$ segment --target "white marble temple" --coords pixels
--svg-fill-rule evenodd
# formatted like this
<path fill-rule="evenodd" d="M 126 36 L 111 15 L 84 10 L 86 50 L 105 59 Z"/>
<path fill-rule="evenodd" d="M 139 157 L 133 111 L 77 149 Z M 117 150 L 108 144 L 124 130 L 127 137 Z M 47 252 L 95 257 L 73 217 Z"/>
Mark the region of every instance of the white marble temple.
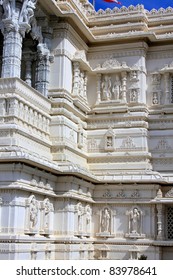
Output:
<path fill-rule="evenodd" d="M 172 42 L 173 30 L 171 23 L 173 19 L 173 8 L 148 11 L 141 5 L 95 11 L 89 0 L 0 0 L 0 43 L 2 47 L 0 53 L 0 112 L 0 259 L 28 260 L 89 259 L 137 259 L 144 255 L 150 260 L 173 259 L 173 58 Z"/>

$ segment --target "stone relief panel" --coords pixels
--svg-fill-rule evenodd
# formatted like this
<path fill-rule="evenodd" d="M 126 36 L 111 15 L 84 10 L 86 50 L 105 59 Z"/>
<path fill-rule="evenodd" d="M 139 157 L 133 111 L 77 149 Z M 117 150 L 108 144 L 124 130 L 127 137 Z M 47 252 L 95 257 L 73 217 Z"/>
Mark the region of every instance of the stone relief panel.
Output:
<path fill-rule="evenodd" d="M 151 94 L 151 104 L 155 106 L 158 105 L 165 105 L 173 103 L 173 61 L 172 63 L 165 65 L 162 69 L 158 69 L 157 72 L 152 73 L 150 74 Z"/>
<path fill-rule="evenodd" d="M 121 62 L 123 63 L 118 62 L 115 58 L 107 59 L 103 64 L 99 64 L 94 68 L 93 72 L 95 72 L 97 76 L 97 104 L 101 102 L 111 102 L 120 103 L 138 103 L 140 99 L 140 83 L 139 85 L 140 79 L 140 71 L 138 66 L 134 65 L 131 67 L 127 66 L 126 62 Z"/>
<path fill-rule="evenodd" d="M 89 140 L 88 138 L 87 144 L 88 148 L 88 152 L 92 152 L 90 153 L 95 152 L 99 151 L 99 146 L 97 140 L 94 138 L 90 138 Z"/>
<path fill-rule="evenodd" d="M 161 89 L 161 75 L 158 73 L 154 73 L 152 74 L 151 75 L 152 91 L 152 105 L 157 105 L 161 104 L 161 92 L 162 94 Z"/>
<path fill-rule="evenodd" d="M 40 234 L 44 235 L 48 235 L 52 233 L 53 227 L 52 229 L 53 223 L 53 212 L 54 210 L 53 205 L 47 197 L 43 202 L 40 202 Z"/>
<path fill-rule="evenodd" d="M 123 78 L 121 74 L 103 74 L 98 76 L 100 79 L 100 89 L 98 84 L 98 95 L 100 95 L 100 101 L 113 101 L 120 102 L 125 101 L 126 97 L 125 98 L 124 87 L 126 86 L 125 82 L 123 86 Z M 99 85 L 99 82 L 98 83 Z"/>
<path fill-rule="evenodd" d="M 142 221 L 144 213 L 143 214 L 142 210 L 138 208 L 140 207 L 133 207 L 132 209 L 126 212 L 126 215 L 128 215 L 128 219 L 129 223 L 128 226 L 129 232 L 124 236 L 131 238 L 144 238 L 145 236 L 146 235 L 142 233 L 142 229 L 143 221 Z"/>
<path fill-rule="evenodd" d="M 110 207 L 106 206 L 103 208 L 99 209 L 99 212 L 98 210 L 97 215 L 99 219 L 99 225 L 98 223 L 99 232 L 97 233 L 96 234 L 97 237 L 110 237 L 114 236 L 113 231 L 113 223 L 114 215 L 117 213 L 114 213 Z"/>
<path fill-rule="evenodd" d="M 32 195 L 27 199 L 26 200 L 25 205 L 26 209 L 25 222 L 25 233 L 28 234 L 34 234 L 38 233 L 38 228 L 39 210 L 39 203 L 36 199 L 34 195 Z"/>
<path fill-rule="evenodd" d="M 84 212 L 83 205 L 80 203 L 79 202 L 76 206 L 77 222 L 77 235 L 81 235 L 83 232 L 83 218 Z"/>
<path fill-rule="evenodd" d="M 72 95 L 76 97 L 77 96 L 85 100 L 85 103 L 87 100 L 87 72 L 81 69 L 80 63 L 78 62 L 73 62 L 73 80 Z"/>
<path fill-rule="evenodd" d="M 80 202 L 76 205 L 75 210 L 75 220 L 77 223 L 76 227 L 75 225 L 76 230 L 75 231 L 75 235 L 80 236 L 90 236 L 92 231 L 92 209 L 90 205 L 89 204 L 85 205 Z"/>
<path fill-rule="evenodd" d="M 91 224 L 92 220 L 91 222 L 92 216 L 92 210 L 90 206 L 91 205 L 87 205 L 85 208 L 85 228 L 86 226 L 85 231 L 88 236 L 92 235 L 91 234 Z"/>

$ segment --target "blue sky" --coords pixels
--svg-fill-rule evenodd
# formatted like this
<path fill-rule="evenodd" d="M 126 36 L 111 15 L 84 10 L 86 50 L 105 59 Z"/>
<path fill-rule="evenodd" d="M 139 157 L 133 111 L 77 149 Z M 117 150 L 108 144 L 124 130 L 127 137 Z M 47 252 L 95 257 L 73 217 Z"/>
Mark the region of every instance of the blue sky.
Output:
<path fill-rule="evenodd" d="M 139 4 L 143 4 L 146 9 L 149 10 L 153 9 L 153 8 L 157 9 L 162 8 L 160 7 L 166 8 L 170 6 L 173 7 L 173 0 L 163 0 L 159 1 L 153 0 L 144 1 L 140 0 L 130 0 L 132 1 L 126 0 L 117 0 L 120 1 L 122 4 L 122 6 L 126 6 L 127 7 L 131 5 L 137 6 L 135 5 Z M 121 5 L 116 4 L 112 3 L 108 3 L 103 1 L 104 0 L 95 0 L 96 6 L 96 10 L 100 9 L 100 8 L 104 9 L 109 8 L 113 9 L 115 7 L 121 7 Z M 92 0 L 88 0 L 91 2 L 92 4 Z"/>

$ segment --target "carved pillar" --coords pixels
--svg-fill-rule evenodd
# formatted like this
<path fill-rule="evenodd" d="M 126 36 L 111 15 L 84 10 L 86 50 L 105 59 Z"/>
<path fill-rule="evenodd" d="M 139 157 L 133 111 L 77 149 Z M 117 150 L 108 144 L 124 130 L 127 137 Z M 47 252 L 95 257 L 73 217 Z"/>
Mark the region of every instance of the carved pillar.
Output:
<path fill-rule="evenodd" d="M 30 23 L 31 19 L 34 15 L 34 11 L 37 0 L 26 0 L 22 2 L 20 1 L 16 1 L 2 0 L 3 12 L 3 18 L 1 28 L 2 32 L 4 36 L 3 48 L 2 69 L 2 78 L 16 77 L 20 78 L 21 68 L 22 44 L 23 38 L 27 32 L 31 29 Z"/>
<path fill-rule="evenodd" d="M 169 78 L 170 74 L 168 73 L 164 73 L 164 82 L 165 96 L 165 104 L 169 104 L 170 102 L 170 91 L 169 82 Z"/>
<path fill-rule="evenodd" d="M 32 84 L 32 56 L 30 54 L 26 54 L 24 57 L 25 61 L 25 81 L 30 87 Z"/>
<path fill-rule="evenodd" d="M 163 223 L 162 225 L 163 217 L 163 204 L 158 204 L 156 205 L 157 209 L 157 239 L 161 240 L 162 238 L 163 240 Z"/>
<path fill-rule="evenodd" d="M 127 90 L 126 86 L 127 88 L 127 73 L 126 72 L 122 72 L 121 74 L 122 80 L 122 100 L 125 102 L 127 102 L 126 94 Z"/>
<path fill-rule="evenodd" d="M 36 77 L 35 88 L 41 93 L 45 96 L 47 96 L 48 92 L 49 79 L 50 69 L 50 62 L 54 61 L 53 60 L 53 56 L 50 55 L 50 52 L 46 44 L 40 44 L 37 46 L 38 50 L 38 59 L 36 71 Z"/>
<path fill-rule="evenodd" d="M 99 104 L 101 100 L 101 74 L 97 74 L 97 103 Z"/>
<path fill-rule="evenodd" d="M 73 62 L 73 95 L 76 95 L 74 96 L 78 95 L 79 90 L 79 86 L 80 72 L 80 66 L 79 62 Z"/>
<path fill-rule="evenodd" d="M 4 31 L 3 53 L 2 64 L 2 78 L 17 77 L 19 77 L 20 79 L 21 67 L 22 45 L 22 41 L 23 39 L 21 34 L 17 31 L 13 29 L 10 30 L 10 24 L 9 26 L 6 24 Z"/>

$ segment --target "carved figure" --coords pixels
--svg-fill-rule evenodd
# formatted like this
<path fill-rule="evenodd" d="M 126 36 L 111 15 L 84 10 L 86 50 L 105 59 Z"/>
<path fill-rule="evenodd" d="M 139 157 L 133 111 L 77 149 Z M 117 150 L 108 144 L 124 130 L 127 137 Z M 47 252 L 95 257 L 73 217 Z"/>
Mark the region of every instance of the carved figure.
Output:
<path fill-rule="evenodd" d="M 78 209 L 78 231 L 82 231 L 82 222 L 83 208 L 81 204 L 79 202 Z"/>
<path fill-rule="evenodd" d="M 20 15 L 20 21 L 23 22 L 30 24 L 28 23 L 30 23 L 30 19 L 34 16 L 34 11 L 37 0 L 25 0 L 22 7 Z"/>
<path fill-rule="evenodd" d="M 102 232 L 109 232 L 110 220 L 110 214 L 108 209 L 106 207 L 102 213 L 101 222 Z"/>
<path fill-rule="evenodd" d="M 90 232 L 91 220 L 91 210 L 90 206 L 87 206 L 86 209 L 86 231 L 89 232 Z"/>
<path fill-rule="evenodd" d="M 120 99 L 121 86 L 121 82 L 119 77 L 120 76 L 116 75 L 116 78 L 112 88 L 112 99 L 116 100 L 119 99 Z"/>
<path fill-rule="evenodd" d="M 132 233 L 136 233 L 134 234 L 138 233 L 139 235 L 140 231 L 139 233 L 140 229 L 140 225 L 141 215 L 140 211 L 136 208 L 134 208 L 130 213 L 130 232 Z"/>
<path fill-rule="evenodd" d="M 105 74 L 104 79 L 102 83 L 102 99 L 105 100 L 110 100 L 111 98 L 111 77 L 107 75 L 106 76 Z"/>
<path fill-rule="evenodd" d="M 14 3 L 13 2 L 15 1 L 11 0 L 4 0 L 2 3 L 4 11 L 4 17 L 7 19 L 11 18 L 12 14 L 12 9 L 14 5 L 13 6 Z"/>
<path fill-rule="evenodd" d="M 84 86 L 85 82 L 84 78 L 84 74 L 85 73 L 81 72 L 79 78 L 79 95 L 83 97 L 84 97 Z"/>
<path fill-rule="evenodd" d="M 34 228 L 37 223 L 38 219 L 38 203 L 34 196 L 33 196 L 31 200 L 29 209 L 30 217 L 29 215 L 30 219 L 30 227 L 33 228 Z"/>
<path fill-rule="evenodd" d="M 109 148 L 113 146 L 113 140 L 111 136 L 108 136 L 107 139 L 107 144 L 106 142 L 107 148 Z"/>
<path fill-rule="evenodd" d="M 129 101 L 133 102 L 137 102 L 138 101 L 138 97 L 137 90 L 136 89 L 132 89 L 131 94 L 130 98 L 131 97 L 130 99 L 132 99 Z"/>
<path fill-rule="evenodd" d="M 49 227 L 49 218 L 50 208 L 50 204 L 49 199 L 45 199 L 44 204 L 45 209 L 44 214 L 45 214 L 44 221 L 44 229 L 48 229 Z"/>

